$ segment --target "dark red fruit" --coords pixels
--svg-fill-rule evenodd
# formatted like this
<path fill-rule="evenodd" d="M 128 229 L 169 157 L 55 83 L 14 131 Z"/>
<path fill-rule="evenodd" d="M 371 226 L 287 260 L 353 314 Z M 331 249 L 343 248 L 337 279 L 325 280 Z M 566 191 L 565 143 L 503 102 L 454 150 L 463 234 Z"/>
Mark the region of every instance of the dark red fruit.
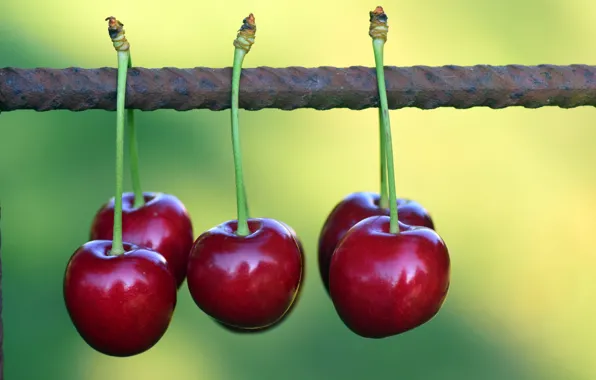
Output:
<path fill-rule="evenodd" d="M 379 207 L 380 195 L 372 192 L 357 192 L 349 195 L 336 205 L 328 217 L 323 226 L 319 239 L 318 256 L 320 275 L 326 290 L 329 291 L 329 267 L 332 255 L 335 249 L 347 231 L 357 223 L 364 219 L 372 216 L 389 215 L 389 209 Z M 415 226 L 422 226 L 434 229 L 434 224 L 428 212 L 417 202 L 405 199 L 397 199 L 399 221 L 405 224 Z"/>
<path fill-rule="evenodd" d="M 229 331 L 240 334 L 261 333 L 270 331 L 275 328 L 281 325 L 283 321 L 287 320 L 287 319 L 292 313 L 295 309 L 295 307 L 300 301 L 303 291 L 303 286 L 300 286 L 297 294 L 292 304 L 288 310 L 276 323 L 260 328 L 249 329 L 245 329 L 227 325 L 218 321 L 216 321 L 220 326 Z M 303 277 L 302 281 L 304 281 L 305 273 L 303 273 Z"/>
<path fill-rule="evenodd" d="M 303 292 L 303 286 L 301 285 L 298 290 L 298 292 L 294 301 L 288 310 L 278 322 L 274 324 L 266 326 L 262 328 L 252 329 L 244 329 L 232 326 L 227 325 L 218 321 L 216 321 L 220 326 L 229 331 L 234 332 L 239 334 L 254 333 L 260 333 L 270 331 L 278 326 L 290 316 L 295 309 L 295 307 L 299 302 Z M 303 261 L 304 259 L 304 251 L 303 246 L 300 240 L 292 228 L 286 225 L 293 235 L 300 250 Z M 304 284 L 306 276 L 306 269 L 304 261 L 302 263 L 302 275 L 301 284 Z"/>
<path fill-rule="evenodd" d="M 350 330 L 361 336 L 369 338 L 383 338 L 408 331 L 429 321 L 440 309 L 446 297 L 450 282 L 450 258 L 446 245 L 436 232 L 426 227 L 414 227 L 399 223 L 401 233 L 393 234 L 389 233 L 390 218 L 386 216 L 368 217 L 354 226 L 340 243 L 332 257 L 330 268 L 330 295 L 338 315 Z"/>
<path fill-rule="evenodd" d="M 88 242 L 76 250 L 70 259 L 65 272 L 63 290 L 66 307 L 73 324 L 83 339 L 94 349 L 107 355 L 122 357 L 135 355 L 148 350 L 156 344 L 165 333 L 171 320 L 176 303 L 177 291 L 175 279 L 169 270 L 165 259 L 159 253 L 124 242 L 125 253 L 117 256 L 110 255 L 112 241 L 100 240 Z"/>
<path fill-rule="evenodd" d="M 192 246 L 194 238 L 191 220 L 182 202 L 172 195 L 161 193 L 144 193 L 145 204 L 138 208 L 133 207 L 134 199 L 134 193 L 124 193 L 122 198 L 123 202 L 122 219 L 123 241 L 154 250 L 164 256 L 177 281 L 178 289 L 185 279 L 189 252 Z M 114 197 L 100 209 L 93 220 L 90 236 L 90 240 L 111 240 L 113 236 L 114 208 Z"/>
<path fill-rule="evenodd" d="M 294 233 L 284 224 L 271 219 L 256 218 L 248 220 L 250 234 L 246 236 L 236 236 L 237 220 L 228 221 L 205 232 L 196 240 L 190 253 L 187 277 L 187 282 L 192 298 L 200 309 L 219 322 L 236 329 L 262 329 L 277 323 L 284 317 L 295 302 L 303 279 L 303 265 L 304 259 L 299 242 L 294 237 Z"/>

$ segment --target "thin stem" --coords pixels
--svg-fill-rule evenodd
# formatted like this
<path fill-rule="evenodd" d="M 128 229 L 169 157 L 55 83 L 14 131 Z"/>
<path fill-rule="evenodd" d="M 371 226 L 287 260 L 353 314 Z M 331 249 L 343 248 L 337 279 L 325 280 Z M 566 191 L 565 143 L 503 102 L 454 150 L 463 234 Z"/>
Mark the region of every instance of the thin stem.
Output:
<path fill-rule="evenodd" d="M 373 46 L 376 65 L 376 69 L 381 109 L 381 116 L 385 141 L 388 178 L 389 196 L 390 220 L 390 232 L 395 234 L 399 232 L 397 204 L 396 201 L 396 191 L 394 169 L 393 154 L 390 122 L 388 108 L 388 104 L 385 84 L 383 58 L 383 51 L 385 40 L 376 38 L 373 38 Z"/>
<path fill-rule="evenodd" d="M 238 113 L 239 101 L 239 86 L 242 64 L 247 51 L 240 48 L 236 48 L 234 54 L 232 81 L 231 112 L 231 133 L 233 150 L 235 173 L 236 188 L 237 208 L 237 220 L 238 224 L 236 234 L 240 236 L 246 236 L 249 234 L 248 221 L 248 211 L 245 187 L 244 185 L 241 152 L 239 133 L 239 117 Z"/>
<path fill-rule="evenodd" d="M 244 186 L 244 202 L 245 214 L 247 215 L 247 219 L 249 214 L 250 216 L 248 201 L 246 194 L 246 190 Z"/>
<path fill-rule="evenodd" d="M 380 193 L 380 199 L 379 206 L 382 208 L 388 208 L 389 206 L 388 192 L 387 175 L 387 165 L 385 133 L 384 134 L 382 119 L 382 111 L 380 106 L 378 111 L 379 121 L 380 161 L 380 184 L 381 188 Z"/>
<path fill-rule="evenodd" d="M 116 113 L 117 117 L 116 140 L 116 186 L 114 202 L 114 210 L 113 239 L 111 255 L 119 255 L 124 253 L 124 249 L 122 239 L 122 203 L 123 181 L 123 171 L 124 137 L 125 99 L 127 72 L 127 67 L 129 60 L 129 55 L 128 51 L 118 51 L 118 71 L 117 94 L 117 106 Z"/>
<path fill-rule="evenodd" d="M 375 54 L 375 62 L 377 77 L 379 84 L 379 92 L 385 94 L 384 77 L 384 69 L 382 49 L 382 45 L 387 39 L 388 29 L 388 18 L 381 6 L 377 6 L 373 11 L 369 12 L 370 18 L 369 34 L 374 41 L 381 41 L 381 51 L 379 56 L 374 44 L 373 47 Z M 379 130 L 380 152 L 380 172 L 381 186 L 379 206 L 382 208 L 389 208 L 387 174 L 387 146 L 386 135 L 384 125 L 384 115 L 389 115 L 383 112 L 383 108 L 381 104 L 379 106 Z"/>
<path fill-rule="evenodd" d="M 130 166 L 134 199 L 134 207 L 137 208 L 142 207 L 145 203 L 141 185 L 139 170 L 139 163 L 138 148 L 134 118 L 134 109 L 127 109 L 127 120 L 129 135 L 129 144 Z M 129 52 L 129 59 L 127 64 L 127 68 L 132 68 L 132 60 Z"/>

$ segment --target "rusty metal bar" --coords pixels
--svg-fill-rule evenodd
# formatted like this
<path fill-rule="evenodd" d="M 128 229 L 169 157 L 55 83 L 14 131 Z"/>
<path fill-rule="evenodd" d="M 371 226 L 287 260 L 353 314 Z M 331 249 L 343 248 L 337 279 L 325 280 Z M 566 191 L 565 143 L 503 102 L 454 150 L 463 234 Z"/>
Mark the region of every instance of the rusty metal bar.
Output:
<path fill-rule="evenodd" d="M 410 107 L 429 109 L 441 107 L 469 108 L 483 106 L 497 109 L 514 106 L 533 108 L 552 106 L 567 108 L 596 105 L 596 66 L 580 65 L 560 66 L 550 65 L 528 66 L 515 65 L 499 66 L 478 65 L 469 67 L 452 66 L 432 67 L 423 66 L 405 67 L 386 67 L 386 79 L 389 105 L 391 109 Z M 297 67 L 279 68 L 260 67 L 251 69 L 243 69 L 240 87 L 240 107 L 249 110 L 269 108 L 288 110 L 307 108 L 322 110 L 337 108 L 358 110 L 378 106 L 376 76 L 373 68 L 359 67 L 340 68 L 330 67 L 308 68 Z M 0 70 L 0 111 L 31 109 L 38 111 L 62 110 L 80 111 L 92 109 L 114 110 L 116 102 L 116 68 L 83 69 L 79 68 L 56 69 L 38 68 L 34 69 L 4 68 Z M 127 107 L 147 111 L 159 109 L 189 110 L 196 109 L 222 110 L 229 108 L 230 96 L 231 69 L 193 68 L 189 69 L 167 68 L 158 69 L 132 68 L 129 72 L 127 87 Z"/>

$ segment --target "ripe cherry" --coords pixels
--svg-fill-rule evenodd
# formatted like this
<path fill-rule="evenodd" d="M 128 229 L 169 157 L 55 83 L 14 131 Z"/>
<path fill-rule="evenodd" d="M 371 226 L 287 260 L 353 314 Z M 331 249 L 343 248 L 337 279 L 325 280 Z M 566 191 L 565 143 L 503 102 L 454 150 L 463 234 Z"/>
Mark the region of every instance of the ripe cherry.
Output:
<path fill-rule="evenodd" d="M 188 213 L 182 202 L 172 195 L 161 193 L 143 192 L 145 203 L 139 207 L 134 207 L 134 193 L 124 193 L 122 197 L 122 227 L 123 241 L 154 250 L 163 255 L 176 279 L 178 289 L 184 281 L 188 262 L 188 256 L 194 240 L 192 224 Z M 91 240 L 111 240 L 113 236 L 114 208 L 114 197 L 97 212 L 92 224 L 90 236 Z"/>
<path fill-rule="evenodd" d="M 232 326 L 227 325 L 216 320 L 216 321 L 220 326 L 229 331 L 241 334 L 248 333 L 258 333 L 270 331 L 274 328 L 280 326 L 282 322 L 286 320 L 292 313 L 295 309 L 295 306 L 298 304 L 303 293 L 303 286 L 301 285 L 298 290 L 298 293 L 294 301 L 288 310 L 278 322 L 272 325 L 267 326 L 262 328 L 252 329 L 244 329 Z M 279 222 L 286 226 L 292 233 L 300 250 L 302 259 L 304 260 L 304 250 L 303 245 L 297 235 L 291 227 L 282 222 Z M 304 284 L 306 276 L 306 268 L 303 261 L 302 266 L 302 275 L 301 284 Z"/>
<path fill-rule="evenodd" d="M 249 234 L 245 236 L 236 235 L 237 221 L 228 221 L 205 232 L 195 242 L 190 254 L 187 277 L 187 282 L 191 295 L 197 306 L 210 316 L 220 322 L 235 329 L 263 329 L 279 322 L 287 313 L 296 300 L 303 277 L 303 266 L 304 258 L 299 244 L 285 224 L 269 219 L 252 218 L 248 220 Z"/>
<path fill-rule="evenodd" d="M 177 294 L 176 281 L 167 266 L 166 261 L 159 253 L 127 243 L 123 243 L 124 253 L 119 255 L 111 255 L 112 241 L 96 240 L 87 243 L 77 249 L 69 260 L 64 277 L 63 293 L 67 310 L 74 326 L 84 340 L 94 349 L 107 355 L 123 357 L 135 355 L 148 350 L 156 344 L 167 330 L 175 308 Z"/>
<path fill-rule="evenodd" d="M 414 227 L 399 223 L 400 233 L 390 233 L 390 218 L 386 216 L 374 216 L 361 221 L 351 229 L 340 243 L 332 257 L 329 275 L 329 288 L 332 301 L 339 316 L 349 329 L 361 336 L 369 338 L 382 338 L 402 333 L 425 323 L 438 313 L 446 297 L 450 282 L 450 257 L 444 242 L 435 231 L 425 227 Z"/>

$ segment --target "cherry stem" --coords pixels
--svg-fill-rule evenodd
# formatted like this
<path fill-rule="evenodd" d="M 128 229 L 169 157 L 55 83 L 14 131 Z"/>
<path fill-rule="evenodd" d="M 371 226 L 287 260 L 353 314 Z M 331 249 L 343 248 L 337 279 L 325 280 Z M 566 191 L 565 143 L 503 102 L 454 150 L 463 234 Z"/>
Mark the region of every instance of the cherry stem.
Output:
<path fill-rule="evenodd" d="M 379 116 L 380 156 L 380 186 L 381 186 L 379 207 L 384 208 L 388 208 L 389 206 L 388 192 L 387 175 L 387 165 L 385 133 L 384 134 L 382 119 L 382 111 L 379 107 L 378 117 Z"/>
<path fill-rule="evenodd" d="M 118 51 L 118 71 L 117 94 L 117 104 L 116 113 L 117 117 L 116 140 L 116 188 L 114 202 L 114 216 L 113 233 L 111 255 L 119 255 L 124 253 L 124 249 L 122 239 L 122 191 L 123 193 L 124 140 L 125 98 L 128 63 L 130 59 L 128 51 Z"/>
<path fill-rule="evenodd" d="M 246 236 L 249 234 L 248 221 L 248 210 L 246 193 L 244 183 L 240 142 L 239 133 L 239 86 L 242 64 L 247 51 L 240 48 L 236 48 L 234 54 L 232 81 L 231 110 L 231 132 L 235 172 L 237 207 L 237 221 L 238 223 L 236 233 L 239 236 Z"/>
<path fill-rule="evenodd" d="M 127 109 L 127 120 L 129 135 L 129 144 L 130 166 L 134 198 L 134 202 L 133 206 L 136 208 L 142 207 L 145 203 L 141 185 L 139 169 L 139 163 L 138 148 L 134 118 L 134 109 Z M 129 59 L 127 64 L 127 68 L 132 68 L 132 60 L 129 52 Z"/>
<path fill-rule="evenodd" d="M 396 192 L 393 156 L 391 130 L 384 74 L 383 54 L 385 39 L 373 38 L 373 45 L 378 85 L 381 110 L 381 116 L 383 131 L 382 135 L 385 137 L 385 142 L 388 182 L 389 194 L 390 224 L 390 233 L 397 234 L 399 231 Z"/>
<path fill-rule="evenodd" d="M 238 215 L 236 233 L 239 236 L 247 236 L 250 232 L 248 226 L 248 221 L 249 215 L 247 198 L 244 183 L 239 132 L 239 89 L 242 64 L 245 56 L 250 50 L 255 38 L 256 26 L 254 16 L 252 13 L 243 20 L 243 24 L 238 32 L 237 37 L 234 41 L 235 50 L 234 55 L 232 78 L 231 109 L 231 132 L 234 160 L 236 188 L 237 210 Z"/>

